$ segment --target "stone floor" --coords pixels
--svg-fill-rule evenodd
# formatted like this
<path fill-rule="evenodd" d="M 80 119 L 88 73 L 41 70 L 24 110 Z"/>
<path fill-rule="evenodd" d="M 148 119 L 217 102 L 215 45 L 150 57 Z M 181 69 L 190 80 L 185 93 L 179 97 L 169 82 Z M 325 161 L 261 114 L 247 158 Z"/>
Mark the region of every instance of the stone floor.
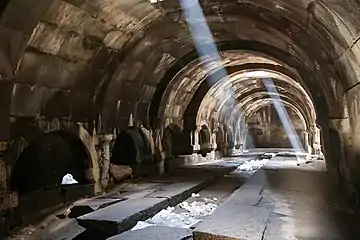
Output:
<path fill-rule="evenodd" d="M 221 180 L 200 192 L 202 196 L 214 197 L 213 192 L 219 193 L 216 197 L 221 205 L 201 223 L 195 224 L 195 230 L 164 227 L 153 227 L 132 231 L 126 231 L 119 235 L 114 236 L 110 239 L 131 239 L 135 240 L 146 239 L 159 239 L 180 240 L 184 239 L 207 240 L 227 239 L 256 240 L 331 239 L 353 240 L 360 239 L 358 228 L 360 224 L 359 212 L 350 205 L 328 175 L 323 161 L 315 161 L 297 166 L 297 159 L 293 156 L 283 156 L 270 159 L 265 166 L 254 174 L 242 185 L 244 174 L 239 170 L 235 170 L 226 175 L 228 179 Z M 107 194 L 104 198 L 121 197 L 139 199 L 145 196 L 157 198 L 164 198 L 166 194 L 174 194 L 171 187 L 166 191 L 156 191 L 166 186 L 184 181 L 191 181 L 214 174 L 214 168 L 220 175 L 225 173 L 225 168 L 235 168 L 243 159 L 233 158 L 226 161 L 194 166 L 190 169 L 179 169 L 177 173 L 163 178 L 143 179 L 143 184 L 136 184 L 127 187 L 129 191 L 120 190 Z M 19 239 L 101 239 L 91 232 L 84 233 L 84 229 L 78 226 L 75 219 L 66 219 L 55 222 L 27 238 L 15 238 Z M 97 201 L 89 207 L 97 210 L 104 201 Z M 237 177 L 241 186 L 237 191 Z M 189 198 L 187 202 L 196 201 L 196 199 Z M 123 201 L 115 203 L 121 205 Z M 111 209 L 111 205 L 104 208 Z M 229 196 L 234 189 L 235 191 Z"/>
<path fill-rule="evenodd" d="M 325 170 L 324 162 L 318 161 L 298 167 L 295 159 L 290 157 L 284 158 L 275 157 L 253 176 L 238 190 L 233 193 L 210 217 L 195 228 L 194 235 L 196 240 L 213 239 L 281 240 L 304 239 L 360 239 L 358 228 L 360 225 L 359 216 L 334 185 Z"/>
<path fill-rule="evenodd" d="M 86 199 L 77 202 L 67 208 L 55 213 L 50 216 L 38 226 L 29 226 L 14 234 L 8 239 L 15 240 L 30 240 L 34 239 L 38 240 L 77 239 L 95 239 L 104 239 L 102 235 L 97 235 L 97 232 L 89 231 L 79 225 L 77 221 L 74 217 L 88 213 L 94 212 L 93 218 L 99 218 L 100 224 L 104 217 L 116 217 L 119 221 L 124 219 L 126 223 L 125 225 L 129 224 L 128 217 L 136 216 L 129 226 L 123 229 L 131 228 L 131 224 L 136 224 L 136 220 L 143 220 L 147 215 L 142 216 L 138 219 L 137 212 L 147 211 L 154 206 L 158 207 L 156 211 L 189 198 L 194 191 L 196 192 L 202 189 L 216 179 L 231 171 L 248 158 L 228 162 L 220 161 L 216 161 L 205 164 L 176 168 L 171 173 L 161 177 L 157 176 L 131 180 L 108 193 L 94 198 Z M 150 200 L 156 201 L 153 205 Z M 150 211 L 149 216 L 153 215 Z M 61 219 L 57 217 L 61 215 Z M 97 223 L 94 225 L 102 225 Z"/>

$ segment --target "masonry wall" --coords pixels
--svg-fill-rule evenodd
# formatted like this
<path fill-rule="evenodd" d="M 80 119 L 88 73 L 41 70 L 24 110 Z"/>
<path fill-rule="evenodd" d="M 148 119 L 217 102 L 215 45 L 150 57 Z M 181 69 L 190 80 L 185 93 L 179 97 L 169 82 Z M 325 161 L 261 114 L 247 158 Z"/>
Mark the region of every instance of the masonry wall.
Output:
<path fill-rule="evenodd" d="M 284 124 L 280 119 L 277 110 L 272 106 L 269 106 L 262 108 L 251 116 L 250 116 L 248 121 L 249 127 L 249 131 L 253 139 L 254 147 L 261 148 L 293 148 L 289 139 L 289 136 L 285 129 Z M 288 108 L 286 108 L 290 121 L 288 122 L 293 128 L 295 134 L 290 137 L 298 138 L 303 146 L 305 146 L 305 142 L 304 140 L 303 133 L 306 129 L 303 123 L 299 117 L 295 112 Z"/>

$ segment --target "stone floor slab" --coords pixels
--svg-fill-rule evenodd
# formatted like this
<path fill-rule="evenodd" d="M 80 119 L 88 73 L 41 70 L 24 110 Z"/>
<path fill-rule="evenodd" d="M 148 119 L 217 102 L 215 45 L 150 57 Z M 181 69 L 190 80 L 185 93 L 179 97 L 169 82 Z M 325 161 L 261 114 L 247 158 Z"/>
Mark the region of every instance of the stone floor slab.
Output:
<path fill-rule="evenodd" d="M 87 229 L 96 229 L 100 231 L 105 232 L 111 235 L 117 234 L 127 230 L 133 227 L 138 221 L 147 219 L 168 205 L 168 200 L 159 198 L 139 198 L 137 199 L 130 199 L 110 206 L 80 217 L 77 220 L 80 226 L 84 227 Z"/>
<path fill-rule="evenodd" d="M 179 228 L 159 227 L 148 227 L 148 228 L 132 231 L 128 231 L 118 235 L 117 235 L 107 239 L 110 240 L 181 240 L 185 238 L 193 236 L 192 235 L 192 231 L 188 229 Z"/>
<path fill-rule="evenodd" d="M 210 239 L 223 240 L 243 239 L 250 240 L 260 240 L 262 237 L 270 211 L 264 208 L 253 207 L 249 206 L 240 206 L 235 203 L 226 202 L 222 205 L 208 218 L 197 226 L 194 231 L 194 238 L 197 240 L 206 240 Z"/>

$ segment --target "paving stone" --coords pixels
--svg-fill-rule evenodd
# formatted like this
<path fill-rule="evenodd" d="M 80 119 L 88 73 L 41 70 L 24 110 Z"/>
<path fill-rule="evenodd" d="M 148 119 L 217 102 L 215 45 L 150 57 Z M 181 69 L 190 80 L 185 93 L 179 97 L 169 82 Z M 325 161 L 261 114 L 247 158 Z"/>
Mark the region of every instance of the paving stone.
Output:
<path fill-rule="evenodd" d="M 267 219 L 269 218 L 271 211 L 264 208 L 260 208 L 251 206 L 239 206 L 235 203 L 225 201 L 211 216 L 197 226 L 194 231 L 194 238 L 197 240 L 205 240 L 209 239 L 224 240 L 230 239 L 232 240 L 236 239 L 247 240 L 258 240 L 262 239 L 263 232 L 265 228 Z"/>
<path fill-rule="evenodd" d="M 152 216 L 158 212 L 162 209 L 167 206 L 168 199 L 156 198 L 140 198 L 136 199 L 133 199 L 120 202 L 110 206 L 85 215 L 77 218 L 79 225 L 88 229 L 96 229 L 109 234 L 114 235 L 125 231 L 130 229 L 136 225 L 137 221 L 144 220 Z"/>
<path fill-rule="evenodd" d="M 66 219 L 60 222 L 56 222 L 47 227 L 33 236 L 33 239 L 40 240 L 68 240 L 73 239 L 78 235 L 85 231 L 85 229 L 81 227 L 77 224 L 75 219 Z M 58 227 L 61 226 L 60 228 Z"/>
<path fill-rule="evenodd" d="M 180 183 L 182 182 L 167 185 L 159 189 L 153 193 L 149 195 L 148 196 L 148 197 L 159 198 L 169 198 L 173 196 L 181 193 L 185 191 L 190 189 L 191 190 L 192 188 L 197 186 L 201 184 L 201 181 L 197 181 L 199 182 L 188 182 Z"/>
<path fill-rule="evenodd" d="M 275 214 L 272 214 L 264 235 L 264 240 L 277 240 L 300 239 L 343 239 L 337 230 L 336 224 L 333 222 L 316 218 L 306 220 L 302 220 L 297 218 Z"/>
<path fill-rule="evenodd" d="M 189 197 L 190 197 L 193 192 L 197 192 L 199 191 L 206 186 L 206 182 L 198 181 L 194 182 L 183 182 L 171 184 L 167 185 L 151 194 L 148 195 L 147 198 L 159 198 L 168 199 L 169 201 L 169 205 L 173 206 L 179 203 L 185 199 Z"/>
<path fill-rule="evenodd" d="M 70 218 L 75 218 L 89 213 L 99 209 L 107 207 L 113 204 L 115 204 L 121 201 L 126 200 L 124 199 L 123 199 L 103 198 L 97 198 L 93 199 L 90 199 L 78 201 L 74 203 L 71 209 L 71 211 L 69 215 Z"/>
<path fill-rule="evenodd" d="M 148 189 L 140 191 L 128 191 L 120 193 L 119 197 L 130 199 L 132 199 L 144 197 L 149 195 L 153 193 L 158 189 L 155 188 L 153 189 Z"/>
<path fill-rule="evenodd" d="M 108 238 L 108 240 L 180 240 L 192 236 L 192 231 L 188 229 L 177 228 L 161 227 L 146 227 L 148 228 L 132 231 L 130 231 Z"/>

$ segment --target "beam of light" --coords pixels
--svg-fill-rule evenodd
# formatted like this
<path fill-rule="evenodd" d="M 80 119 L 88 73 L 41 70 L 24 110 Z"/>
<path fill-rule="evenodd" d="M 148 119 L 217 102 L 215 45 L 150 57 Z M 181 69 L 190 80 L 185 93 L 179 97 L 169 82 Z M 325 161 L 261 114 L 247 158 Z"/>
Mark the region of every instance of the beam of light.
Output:
<path fill-rule="evenodd" d="M 212 58 L 218 65 L 219 70 L 216 78 L 210 77 L 207 79 L 210 81 L 210 85 L 212 85 L 219 79 L 223 79 L 226 81 L 231 81 L 226 70 L 222 64 L 223 60 L 220 54 L 216 45 L 212 34 L 210 30 L 203 12 L 198 0 L 180 0 L 184 15 L 188 24 L 196 49 L 200 58 L 205 61 L 208 57 Z M 235 91 L 232 85 L 228 89 L 224 89 L 224 94 L 226 95 L 235 96 Z M 230 104 L 235 106 L 237 101 L 234 96 Z M 252 136 L 247 136 L 250 138 Z M 207 67 L 205 64 L 205 68 Z M 206 42 L 206 44 L 203 43 Z M 252 140 L 249 141 L 252 142 Z"/>
<path fill-rule="evenodd" d="M 269 95 L 273 102 L 275 108 L 282 123 L 289 138 L 291 144 L 295 152 L 304 152 L 304 149 L 291 121 L 291 120 L 283 104 L 275 85 L 272 79 L 267 78 L 263 80 L 265 86 L 269 94 Z"/>

